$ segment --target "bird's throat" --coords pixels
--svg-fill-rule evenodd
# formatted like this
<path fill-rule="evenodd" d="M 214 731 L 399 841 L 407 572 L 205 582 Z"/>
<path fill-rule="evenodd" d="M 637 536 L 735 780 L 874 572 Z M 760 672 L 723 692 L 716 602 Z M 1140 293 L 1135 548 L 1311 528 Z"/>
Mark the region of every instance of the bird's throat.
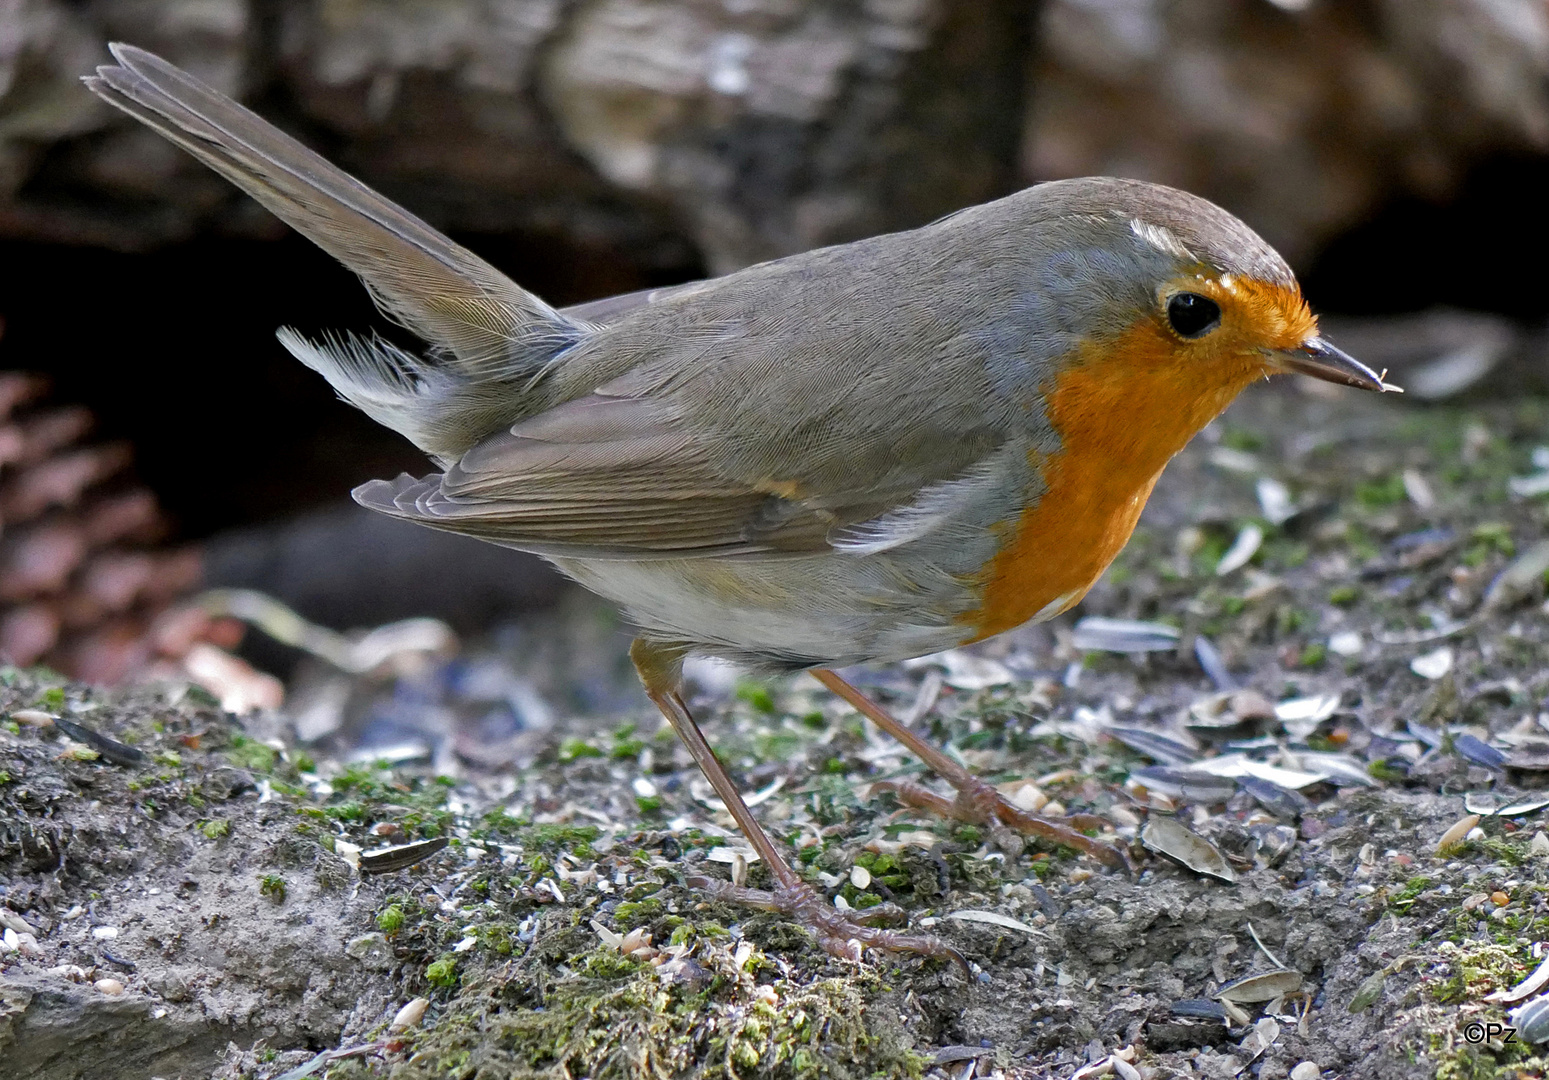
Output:
<path fill-rule="evenodd" d="M 992 636 L 1035 618 L 1049 618 L 1077 604 L 1128 541 L 1164 465 L 1259 374 L 1249 361 L 1212 365 L 1206 379 L 1195 365 L 1179 365 L 1171 343 L 1155 326 L 1136 326 L 1121 339 L 1077 358 L 1044 391 L 1045 412 L 1060 439 L 1059 450 L 1031 462 L 1044 481 L 1044 493 L 1015 520 L 1005 523 L 1006 540 L 979 580 L 983 601 L 972 617 L 973 641 Z"/>

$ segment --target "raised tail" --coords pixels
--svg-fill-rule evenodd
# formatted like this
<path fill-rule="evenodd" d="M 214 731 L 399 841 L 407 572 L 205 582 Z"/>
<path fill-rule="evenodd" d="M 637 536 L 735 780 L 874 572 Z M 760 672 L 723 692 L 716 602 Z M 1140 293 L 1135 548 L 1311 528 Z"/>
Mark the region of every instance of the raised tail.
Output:
<path fill-rule="evenodd" d="M 288 330 L 280 333 L 282 343 L 303 362 L 324 376 L 339 394 L 446 465 L 482 437 L 524 415 L 530 386 L 554 357 L 584 334 L 587 327 L 566 317 L 471 252 L 347 174 L 238 103 L 154 54 L 125 44 L 109 46 L 119 64 L 102 66 L 83 80 L 95 94 L 143 122 L 214 169 L 358 274 L 383 312 L 436 347 L 434 355 L 422 358 L 375 338 L 345 337 L 312 342 Z"/>

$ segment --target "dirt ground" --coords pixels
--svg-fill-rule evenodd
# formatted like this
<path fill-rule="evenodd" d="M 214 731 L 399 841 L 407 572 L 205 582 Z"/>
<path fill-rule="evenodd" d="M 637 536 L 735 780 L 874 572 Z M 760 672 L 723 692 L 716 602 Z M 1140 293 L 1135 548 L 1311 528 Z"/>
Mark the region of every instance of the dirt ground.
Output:
<path fill-rule="evenodd" d="M 556 721 L 519 768 L 335 759 L 296 744 L 290 716 L 233 718 L 188 686 L 104 693 L 36 671 L 0 671 L 0 1078 L 18 1080 L 328 1077 L 1036 1077 L 1472 1079 L 1542 1076 L 1545 1062 L 1490 995 L 1537 969 L 1549 920 L 1549 846 L 1528 795 L 1549 788 L 1549 620 L 1545 613 L 1549 402 L 1532 399 L 1455 409 L 1285 386 L 1252 391 L 1171 466 L 1121 560 L 1073 616 L 901 669 L 851 674 L 923 730 L 1015 797 L 1100 815 L 1137 865 L 1133 877 L 1037 841 L 1006 851 L 981 829 L 931 819 L 867 788 L 872 781 L 920 776 L 919 766 L 804 676 L 758 684 L 707 669 L 695 704 L 710 738 L 811 883 L 849 908 L 897 902 L 916 930 L 941 937 L 973 962 L 972 978 L 939 961 L 871 954 L 859 965 L 830 958 L 784 917 L 706 900 L 684 884 L 695 873 L 765 882 L 685 754 L 644 703 Z M 1297 789 L 1189 774 L 1170 801 L 1162 754 L 1211 760 L 1230 754 L 1315 776 Z M 1146 849 L 1138 835 L 1163 818 L 1191 828 L 1236 882 L 1195 872 Z M 1089 615 L 1165 623 L 1178 643 L 1121 655 L 1073 627 Z M 406 869 L 370 874 L 372 850 L 438 836 L 450 844 Z M 1267 998 L 1228 984 L 1278 970 Z M 1528 803 L 1466 823 L 1468 798 L 1477 809 Z M 427 999 L 422 1017 L 393 1020 L 413 999 Z"/>

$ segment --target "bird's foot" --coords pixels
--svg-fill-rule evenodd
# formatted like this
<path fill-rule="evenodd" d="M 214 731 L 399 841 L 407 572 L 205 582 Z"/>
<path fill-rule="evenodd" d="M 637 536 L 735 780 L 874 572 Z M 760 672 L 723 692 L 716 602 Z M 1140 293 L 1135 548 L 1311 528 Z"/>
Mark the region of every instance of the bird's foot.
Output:
<path fill-rule="evenodd" d="M 887 791 L 907 805 L 930 811 L 942 817 L 988 828 L 997 845 L 1014 857 L 1022 851 L 1021 836 L 1031 836 L 1065 845 L 1083 852 L 1111 867 L 1131 872 L 1133 868 L 1127 853 L 1120 848 L 1089 837 L 1081 829 L 1103 829 L 1108 823 L 1096 815 L 1074 814 L 1056 819 L 1032 813 L 1013 804 L 991 785 L 975 777 L 951 780 L 957 791 L 956 798 L 946 798 L 913 781 L 882 781 L 874 784 L 872 791 Z"/>
<path fill-rule="evenodd" d="M 812 888 L 804 884 L 777 887 L 773 892 L 738 885 L 716 879 L 694 876 L 686 882 L 712 899 L 784 914 L 812 930 L 823 950 L 839 958 L 859 961 L 866 947 L 902 952 L 951 961 L 959 967 L 966 978 L 972 979 L 972 969 L 963 955 L 940 940 L 930 936 L 906 934 L 869 924 L 903 916 L 903 910 L 894 904 L 884 904 L 848 915 L 829 904 Z"/>

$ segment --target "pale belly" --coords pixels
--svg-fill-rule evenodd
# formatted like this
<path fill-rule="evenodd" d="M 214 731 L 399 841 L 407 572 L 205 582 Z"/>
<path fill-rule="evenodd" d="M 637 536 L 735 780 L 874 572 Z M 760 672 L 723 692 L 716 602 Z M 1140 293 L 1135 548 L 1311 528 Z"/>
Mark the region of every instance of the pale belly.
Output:
<path fill-rule="evenodd" d="M 648 638 L 691 645 L 694 651 L 769 670 L 893 662 L 954 647 L 974 637 L 967 615 L 978 603 L 977 593 L 957 577 L 931 565 L 882 555 L 859 557 L 835 553 L 774 559 L 710 559 L 639 561 L 554 559 L 555 565 L 585 587 L 617 603 Z"/>

